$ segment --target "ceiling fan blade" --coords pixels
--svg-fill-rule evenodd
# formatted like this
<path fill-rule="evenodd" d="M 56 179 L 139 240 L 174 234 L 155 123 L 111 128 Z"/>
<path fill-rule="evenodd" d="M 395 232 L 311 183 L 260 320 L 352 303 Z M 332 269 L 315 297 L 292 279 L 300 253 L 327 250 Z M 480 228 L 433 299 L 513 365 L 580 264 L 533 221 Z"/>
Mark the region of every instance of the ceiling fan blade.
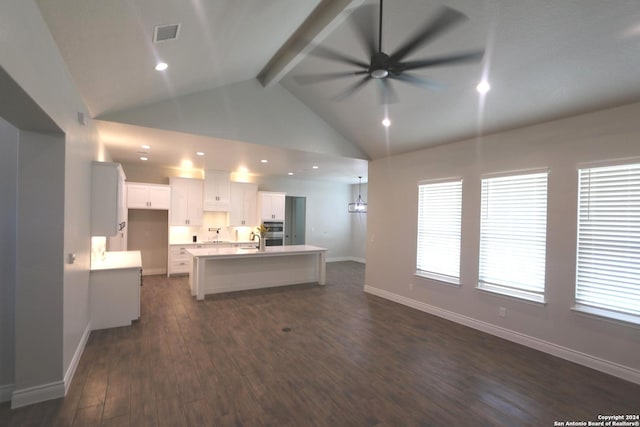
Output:
<path fill-rule="evenodd" d="M 396 62 L 400 61 L 421 46 L 427 43 L 468 18 L 459 11 L 446 7 L 442 7 L 437 16 L 418 31 L 413 37 L 408 40 L 390 56 L 391 61 Z"/>
<path fill-rule="evenodd" d="M 399 100 L 399 99 L 388 78 L 382 79 L 377 79 L 379 90 L 379 101 L 381 105 L 396 104 Z"/>
<path fill-rule="evenodd" d="M 371 79 L 371 76 L 367 74 L 367 75 L 355 83 L 351 85 L 341 93 L 337 95 L 332 98 L 333 101 L 341 101 L 354 94 L 358 90 L 367 82 Z"/>
<path fill-rule="evenodd" d="M 356 75 L 366 74 L 368 71 L 349 71 L 347 72 L 342 72 L 324 73 L 312 74 L 293 76 L 293 79 L 299 84 L 303 85 L 310 84 L 353 76 Z"/>
<path fill-rule="evenodd" d="M 310 55 L 331 60 L 342 63 L 356 66 L 361 68 L 368 69 L 369 65 L 363 62 L 340 53 L 336 51 L 326 47 L 317 45 L 311 52 L 310 50 Z"/>
<path fill-rule="evenodd" d="M 376 39 L 375 14 L 374 5 L 366 5 L 356 9 L 351 15 L 351 23 L 355 29 L 359 40 L 369 56 L 370 57 L 379 50 L 376 44 Z"/>
<path fill-rule="evenodd" d="M 411 70 L 436 66 L 461 64 L 471 62 L 481 61 L 484 55 L 484 50 L 479 51 L 471 52 L 429 59 L 404 62 L 398 64 L 398 68 L 402 70 Z"/>
<path fill-rule="evenodd" d="M 403 73 L 399 74 L 393 74 L 388 77 L 391 78 L 424 88 L 430 90 L 440 90 L 445 89 L 446 85 L 435 81 L 426 79 L 407 73 Z"/>

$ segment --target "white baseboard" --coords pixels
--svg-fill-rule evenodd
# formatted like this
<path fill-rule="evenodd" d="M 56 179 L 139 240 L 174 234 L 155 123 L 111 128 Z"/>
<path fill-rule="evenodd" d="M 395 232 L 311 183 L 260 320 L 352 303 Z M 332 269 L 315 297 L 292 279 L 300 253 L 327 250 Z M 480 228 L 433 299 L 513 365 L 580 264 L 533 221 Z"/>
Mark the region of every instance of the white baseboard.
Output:
<path fill-rule="evenodd" d="M 363 291 L 410 307 L 472 328 L 561 358 L 623 379 L 640 385 L 640 370 L 625 366 L 543 340 L 504 328 L 418 301 L 377 288 L 365 285 Z"/>
<path fill-rule="evenodd" d="M 333 262 L 352 261 L 362 263 L 366 263 L 366 259 L 362 258 L 352 257 L 332 257 L 334 258 L 330 258 L 326 259 L 326 262 Z"/>
<path fill-rule="evenodd" d="M 65 396 L 71 383 L 91 331 L 91 324 L 90 321 L 87 325 L 65 374 L 63 380 L 18 390 L 13 390 L 11 400 L 11 408 L 13 409 Z"/>
<path fill-rule="evenodd" d="M 64 381 L 65 395 L 66 395 L 80 360 L 92 329 L 91 321 L 89 322 L 86 327 L 67 370 L 64 377 Z"/>
<path fill-rule="evenodd" d="M 58 381 L 50 383 L 18 390 L 14 390 L 12 394 L 11 407 L 13 409 L 65 396 L 65 386 L 63 381 Z"/>
<path fill-rule="evenodd" d="M 12 393 L 14 389 L 14 385 L 12 384 L 6 384 L 4 385 L 0 385 L 0 403 L 7 402 L 11 400 Z"/>

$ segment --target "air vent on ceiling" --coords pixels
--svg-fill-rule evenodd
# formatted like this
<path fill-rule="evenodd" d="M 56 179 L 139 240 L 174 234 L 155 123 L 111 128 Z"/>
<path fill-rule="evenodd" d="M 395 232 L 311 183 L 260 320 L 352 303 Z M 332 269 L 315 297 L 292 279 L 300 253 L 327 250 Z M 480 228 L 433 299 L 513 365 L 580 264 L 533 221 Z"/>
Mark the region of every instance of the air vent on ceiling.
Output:
<path fill-rule="evenodd" d="M 171 24 L 167 25 L 159 25 L 154 28 L 154 35 L 153 39 L 154 43 L 162 42 L 164 41 L 176 39 L 178 36 L 180 28 L 180 24 Z"/>

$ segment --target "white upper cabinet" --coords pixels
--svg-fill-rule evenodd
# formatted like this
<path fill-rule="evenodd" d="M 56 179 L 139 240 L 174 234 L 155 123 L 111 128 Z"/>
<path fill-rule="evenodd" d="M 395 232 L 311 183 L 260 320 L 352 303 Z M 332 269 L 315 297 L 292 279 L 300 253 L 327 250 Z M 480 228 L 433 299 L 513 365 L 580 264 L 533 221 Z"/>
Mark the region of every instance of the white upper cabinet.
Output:
<path fill-rule="evenodd" d="M 116 163 L 93 161 L 92 166 L 91 199 L 91 236 L 114 236 L 126 226 L 126 219 L 127 215 L 126 206 L 126 198 L 125 175 L 120 164 Z"/>
<path fill-rule="evenodd" d="M 257 215 L 257 184 L 232 182 L 230 185 L 231 189 L 230 196 L 229 226 L 254 226 L 258 224 Z"/>
<path fill-rule="evenodd" d="M 286 194 L 284 193 L 260 191 L 258 196 L 259 214 L 261 221 L 284 221 L 285 215 L 285 200 Z"/>
<path fill-rule="evenodd" d="M 199 226 L 202 224 L 203 212 L 203 181 L 196 179 L 172 177 L 170 179 L 171 194 L 170 221 L 171 226 Z"/>
<path fill-rule="evenodd" d="M 205 170 L 204 191 L 204 200 L 203 207 L 205 211 L 228 211 L 230 203 L 230 176 L 229 172 L 210 170 Z"/>
<path fill-rule="evenodd" d="M 141 209 L 164 210 L 168 210 L 170 207 L 170 186 L 155 184 L 137 183 L 129 182 L 127 185 L 127 207 L 130 209 Z"/>

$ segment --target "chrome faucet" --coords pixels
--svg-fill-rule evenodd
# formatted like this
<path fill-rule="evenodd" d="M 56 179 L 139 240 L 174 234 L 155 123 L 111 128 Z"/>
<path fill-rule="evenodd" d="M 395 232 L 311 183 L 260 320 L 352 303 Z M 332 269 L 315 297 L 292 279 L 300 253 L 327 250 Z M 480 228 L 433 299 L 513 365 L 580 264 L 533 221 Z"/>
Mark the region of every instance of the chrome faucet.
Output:
<path fill-rule="evenodd" d="M 259 238 L 258 239 L 258 246 L 257 244 L 256 248 L 259 248 L 261 236 L 258 234 L 253 233 L 255 232 L 251 232 L 250 235 L 250 239 L 251 241 L 255 241 L 255 237 Z"/>

